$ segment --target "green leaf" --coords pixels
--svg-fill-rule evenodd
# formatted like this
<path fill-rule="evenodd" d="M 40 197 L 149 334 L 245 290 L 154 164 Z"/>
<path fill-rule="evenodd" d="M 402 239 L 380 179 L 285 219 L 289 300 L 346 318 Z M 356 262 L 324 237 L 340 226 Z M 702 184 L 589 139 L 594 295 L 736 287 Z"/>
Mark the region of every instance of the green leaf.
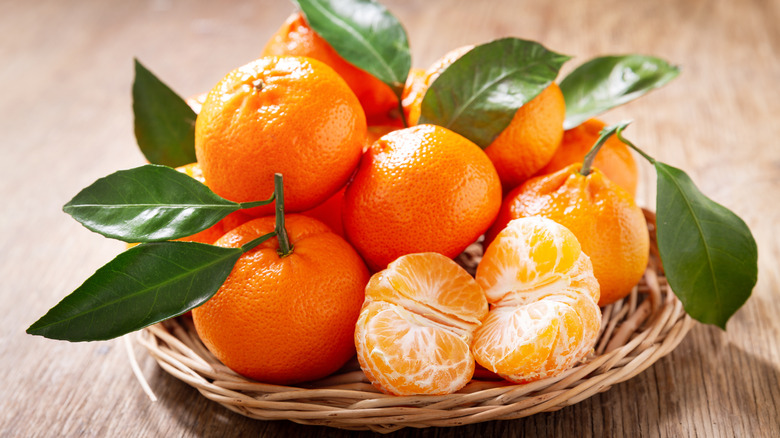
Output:
<path fill-rule="evenodd" d="M 748 299 L 757 280 L 757 245 L 746 224 L 734 213 L 703 195 L 684 171 L 655 160 L 654 164 L 657 174 L 657 238 L 659 250 L 669 284 L 682 303 L 687 313 L 700 322 L 716 325 L 724 329 L 728 320 Z"/>
<path fill-rule="evenodd" d="M 174 239 L 191 235 L 208 228 L 229 214 L 246 206 L 219 197 L 204 185 L 191 177 L 168 167 L 156 165 L 145 165 L 140 167 L 117 172 L 98 180 L 83 190 L 64 206 L 63 210 L 89 229 L 105 236 L 129 242 L 148 242 Z"/>
<path fill-rule="evenodd" d="M 564 129 L 571 129 L 585 121 L 615 107 L 631 101 L 654 89 L 662 86 L 678 76 L 680 69 L 659 58 L 640 55 L 625 55 L 621 56 L 606 56 L 595 58 L 581 65 L 564 78 L 560 84 L 566 103 L 566 118 L 564 122 Z"/>
<path fill-rule="evenodd" d="M 340 56 L 350 63 L 374 76 L 389 86 L 400 98 L 411 64 L 411 56 L 406 32 L 398 20 L 382 5 L 373 0 L 293 0 L 302 11 L 310 27 L 333 47 Z"/>
<path fill-rule="evenodd" d="M 181 314 L 198 306 L 212 297 L 224 282 L 243 251 L 239 248 L 224 248 L 199 243 L 178 241 L 143 244 L 129 249 L 99 269 L 78 288 L 27 329 L 27 334 L 40 335 L 48 338 L 75 341 L 87 341 L 111 339 Z"/>
<path fill-rule="evenodd" d="M 420 123 L 430 123 L 449 128 L 485 148 L 508 126 L 517 110 L 535 97 L 554 81 L 562 65 L 569 57 L 548 50 L 538 43 L 515 38 L 503 38 L 474 48 L 459 58 L 441 73 L 430 86 L 422 101 Z"/>
<path fill-rule="evenodd" d="M 135 135 L 141 151 L 150 163 L 176 167 L 191 163 L 196 161 L 194 146 L 194 131 L 196 115 L 185 101 L 135 59 L 135 78 L 132 89 Z"/>

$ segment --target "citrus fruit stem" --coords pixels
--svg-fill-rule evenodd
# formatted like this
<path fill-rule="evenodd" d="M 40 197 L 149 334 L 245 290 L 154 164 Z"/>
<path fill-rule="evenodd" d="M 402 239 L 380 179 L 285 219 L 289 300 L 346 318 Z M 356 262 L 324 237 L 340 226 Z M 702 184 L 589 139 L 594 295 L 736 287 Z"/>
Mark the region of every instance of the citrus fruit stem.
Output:
<path fill-rule="evenodd" d="M 277 251 L 282 258 L 292 253 L 293 248 L 290 244 L 286 229 L 285 229 L 284 206 L 283 179 L 282 174 L 276 173 L 274 176 L 274 188 L 276 201 L 275 218 L 276 216 L 275 232 L 278 238 L 279 248 Z"/>
<path fill-rule="evenodd" d="M 271 197 L 266 200 L 240 203 L 240 209 L 248 209 L 260 206 L 269 204 L 275 200 L 276 198 L 276 194 L 274 193 Z"/>
<path fill-rule="evenodd" d="M 600 131 L 600 135 L 596 142 L 586 155 L 584 157 L 582 166 L 579 172 L 581 175 L 586 176 L 590 174 L 593 162 L 599 150 L 608 139 L 610 137 L 618 131 L 622 131 L 631 121 L 625 121 L 604 128 Z"/>
<path fill-rule="evenodd" d="M 624 127 L 619 127 L 616 132 L 616 137 L 621 141 L 634 150 L 647 160 L 652 164 L 656 163 L 655 159 L 647 154 L 628 140 L 622 136 L 622 132 Z"/>
<path fill-rule="evenodd" d="M 253 249 L 267 240 L 271 238 L 276 236 L 276 232 L 273 232 L 266 234 L 256 238 L 245 244 L 241 248 L 242 252 L 245 253 Z"/>

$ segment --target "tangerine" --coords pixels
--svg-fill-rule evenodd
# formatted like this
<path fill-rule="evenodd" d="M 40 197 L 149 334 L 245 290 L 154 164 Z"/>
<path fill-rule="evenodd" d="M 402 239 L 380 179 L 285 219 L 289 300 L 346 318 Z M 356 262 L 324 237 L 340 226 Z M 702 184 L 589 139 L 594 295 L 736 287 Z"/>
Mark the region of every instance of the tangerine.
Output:
<path fill-rule="evenodd" d="M 342 212 L 343 208 L 345 187 L 342 187 L 339 191 L 322 203 L 309 210 L 301 213 L 305 215 L 319 220 L 329 226 L 333 232 L 344 238 L 345 234 L 342 219 Z M 364 146 L 364 151 L 368 149 L 374 142 L 384 135 L 400 128 L 393 126 L 368 126 L 366 140 Z"/>
<path fill-rule="evenodd" d="M 387 134 L 400 128 L 396 126 L 384 125 L 377 125 L 373 126 L 368 126 L 367 131 L 366 139 L 364 144 L 363 153 L 374 143 L 380 138 Z"/>
<path fill-rule="evenodd" d="M 366 296 L 355 330 L 355 342 L 359 363 L 369 380 L 383 392 L 398 395 L 429 394 L 447 394 L 457 391 L 467 384 L 473 375 L 475 364 L 470 348 L 473 333 L 488 310 L 483 290 L 465 270 L 450 259 L 438 253 L 407 254 L 390 263 L 386 269 L 373 275 L 366 287 Z"/>
<path fill-rule="evenodd" d="M 564 131 L 561 143 L 549 163 L 537 172 L 536 176 L 553 173 L 571 164 L 583 161 L 585 156 L 599 138 L 601 130 L 605 127 L 605 123 L 597 119 L 589 119 L 577 127 Z M 638 179 L 636 162 L 627 145 L 616 137 L 612 136 L 606 140 L 593 161 L 593 166 L 601 170 L 608 179 L 624 188 L 631 195 L 635 197 Z"/>
<path fill-rule="evenodd" d="M 341 57 L 331 45 L 321 37 L 310 27 L 301 13 L 295 12 L 290 16 L 276 33 L 270 39 L 262 52 L 262 56 L 303 56 L 316 59 L 330 66 L 344 79 L 357 97 L 365 112 L 369 124 L 374 125 L 393 124 L 400 126 L 400 122 L 398 111 L 398 99 L 390 87 L 372 75 L 351 64 Z"/>
<path fill-rule="evenodd" d="M 512 219 L 539 215 L 549 218 L 565 226 L 576 236 L 584 251 L 591 259 L 595 276 L 600 285 L 601 293 L 599 305 L 603 307 L 628 295 L 641 278 L 646 269 L 649 256 L 649 235 L 644 215 L 629 193 L 605 177 L 596 167 L 586 176 L 580 173 L 582 163 L 576 163 L 551 174 L 530 179 L 509 193 L 503 203 L 497 219 L 486 235 L 486 242 L 490 242 Z"/>
<path fill-rule="evenodd" d="M 586 355 L 594 346 L 600 329 L 601 315 L 597 302 L 599 298 L 599 285 L 594 276 L 590 260 L 571 231 L 554 221 L 540 217 L 513 219 L 496 237 L 486 250 L 477 268 L 476 280 L 483 288 L 492 309 L 476 331 L 472 348 L 477 362 L 487 369 L 513 382 L 524 383 L 560 374 Z"/>
<path fill-rule="evenodd" d="M 342 237 L 345 237 L 344 229 L 342 221 L 342 212 L 345 188 L 344 187 L 324 202 L 311 209 L 301 213 L 306 216 L 319 220 L 330 228 L 332 232 Z"/>
<path fill-rule="evenodd" d="M 563 136 L 563 123 L 565 116 L 565 104 L 562 92 L 556 83 L 551 83 L 547 88 L 516 111 L 510 123 L 484 150 L 493 163 L 500 177 L 503 187 L 507 190 L 515 187 L 533 175 L 550 161 Z M 449 52 L 430 67 L 426 72 L 423 80 L 415 76 L 407 84 L 405 91 L 406 98 L 402 102 L 410 124 L 417 124 L 421 111 L 421 104 L 427 89 L 444 70 L 464 54 L 471 50 L 474 46 L 464 46 Z"/>
<path fill-rule="evenodd" d="M 286 216 L 286 227 L 293 250 L 289 255 L 279 256 L 277 238 L 270 239 L 241 256 L 223 285 L 212 298 L 192 311 L 194 324 L 201 339 L 210 351 L 224 364 L 241 375 L 260 381 L 277 384 L 290 384 L 317 379 L 333 373 L 355 354 L 353 338 L 355 324 L 364 298 L 364 289 L 369 277 L 365 264 L 347 242 L 330 231 L 327 226 L 314 219 L 295 214 Z M 267 216 L 249 221 L 227 233 L 216 242 L 216 246 L 236 248 L 275 230 L 275 216 Z"/>
<path fill-rule="evenodd" d="M 548 163 L 554 154 L 563 136 L 563 123 L 565 115 L 565 105 L 562 92 L 556 83 L 552 83 L 538 95 L 518 109 L 510 123 L 484 151 L 494 164 L 504 187 L 508 190 L 515 187 L 534 175 L 537 171 Z"/>
<path fill-rule="evenodd" d="M 316 60 L 302 57 L 265 57 L 233 70 L 210 91 L 197 118 L 195 133 L 196 156 L 210 188 L 221 197 L 237 202 L 259 201 L 266 198 L 273 190 L 273 174 L 279 172 L 285 175 L 286 210 L 292 212 L 304 211 L 326 200 L 344 185 L 359 161 L 366 135 L 365 117 L 359 103 L 344 81 L 328 66 Z M 259 216 L 272 213 L 273 204 L 246 210 L 250 215 Z"/>
<path fill-rule="evenodd" d="M 494 167 L 482 150 L 467 139 L 445 128 L 432 125 L 419 125 L 414 127 L 393 131 L 377 140 L 363 155 L 357 171 L 345 192 L 343 216 L 344 229 L 349 240 L 364 258 L 372 270 L 384 269 L 388 263 L 405 254 L 421 252 L 438 252 L 452 258 L 456 256 L 479 237 L 493 222 L 501 203 L 501 186 Z"/>

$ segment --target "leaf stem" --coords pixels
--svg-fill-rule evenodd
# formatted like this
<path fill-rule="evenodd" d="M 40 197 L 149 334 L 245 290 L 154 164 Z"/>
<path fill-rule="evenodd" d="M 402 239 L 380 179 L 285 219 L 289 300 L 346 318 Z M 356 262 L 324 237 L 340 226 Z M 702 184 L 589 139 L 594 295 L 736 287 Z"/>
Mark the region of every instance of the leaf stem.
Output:
<path fill-rule="evenodd" d="M 654 158 L 647 154 L 628 140 L 622 136 L 623 126 L 616 131 L 616 136 L 620 141 L 624 143 L 630 147 L 638 153 L 644 158 L 652 164 L 655 165 L 656 161 Z"/>
<path fill-rule="evenodd" d="M 582 166 L 579 173 L 584 176 L 588 176 L 591 172 L 592 165 L 597 153 L 610 136 L 623 129 L 631 123 L 629 120 L 603 128 L 600 132 L 600 136 L 588 153 L 584 157 Z"/>
<path fill-rule="evenodd" d="M 285 228 L 284 208 L 283 177 L 281 173 L 276 173 L 274 176 L 274 181 L 276 204 L 276 210 L 275 214 L 276 218 L 275 232 L 278 238 L 279 246 L 278 252 L 281 257 L 285 257 L 292 253 L 293 248 L 289 241 L 289 238 Z"/>
<path fill-rule="evenodd" d="M 243 253 L 245 253 L 253 249 L 269 239 L 276 236 L 276 232 L 275 231 L 256 238 L 245 244 L 240 247 Z"/>
<path fill-rule="evenodd" d="M 276 193 L 273 193 L 269 199 L 260 201 L 253 201 L 249 202 L 239 203 L 239 209 L 247 209 L 265 205 L 269 204 L 275 200 L 276 198 Z"/>

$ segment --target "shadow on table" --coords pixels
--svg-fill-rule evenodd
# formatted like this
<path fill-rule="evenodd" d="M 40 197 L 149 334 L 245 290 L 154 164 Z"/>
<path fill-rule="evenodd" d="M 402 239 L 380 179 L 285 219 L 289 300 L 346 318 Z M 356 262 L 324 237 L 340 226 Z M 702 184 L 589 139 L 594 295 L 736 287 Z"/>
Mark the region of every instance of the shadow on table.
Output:
<path fill-rule="evenodd" d="M 780 430 L 777 403 L 780 398 L 780 367 L 756 353 L 761 353 L 766 357 L 777 351 L 777 345 L 769 345 L 777 342 L 772 333 L 764 333 L 761 337 L 754 334 L 758 332 L 755 327 L 747 328 L 743 320 L 730 326 L 728 333 L 710 326 L 698 326 L 685 341 L 690 347 L 690 354 L 684 354 L 686 350 L 675 351 L 670 357 L 681 370 L 683 377 L 693 379 L 701 388 L 694 393 L 697 397 L 685 401 L 687 410 L 698 406 L 702 409 L 708 409 L 708 416 L 712 423 L 732 429 L 735 435 L 752 436 L 775 436 Z M 750 337 L 738 332 L 754 332 Z M 687 397 L 687 393 L 680 396 Z"/>
<path fill-rule="evenodd" d="M 601 421 L 601 432 L 608 436 L 641 434 L 655 436 L 709 436 L 713 435 L 736 436 L 774 436 L 780 428 L 775 400 L 780 399 L 780 368 L 774 364 L 732 340 L 739 328 L 734 326 L 735 333 L 727 333 L 711 326 L 697 325 L 674 351 L 637 376 L 593 398 L 592 422 Z M 757 345 L 753 350 L 762 351 L 761 346 Z M 753 342 L 768 342 L 766 338 Z"/>
<path fill-rule="evenodd" d="M 516 426 L 525 419 L 509 421 L 496 421 L 449 428 L 427 428 L 423 429 L 405 428 L 389 434 L 381 434 L 369 431 L 351 431 L 321 426 L 304 425 L 285 420 L 271 421 L 254 420 L 235 413 L 204 397 L 195 389 L 157 367 L 155 371 L 145 373 L 152 388 L 159 388 L 157 406 L 166 411 L 165 417 L 178 422 L 181 430 L 188 431 L 187 436 L 209 437 L 224 436 L 300 437 L 455 437 L 472 438 L 479 437 L 518 436 L 515 431 L 523 429 Z M 540 418 L 551 414 L 540 414 Z"/>

